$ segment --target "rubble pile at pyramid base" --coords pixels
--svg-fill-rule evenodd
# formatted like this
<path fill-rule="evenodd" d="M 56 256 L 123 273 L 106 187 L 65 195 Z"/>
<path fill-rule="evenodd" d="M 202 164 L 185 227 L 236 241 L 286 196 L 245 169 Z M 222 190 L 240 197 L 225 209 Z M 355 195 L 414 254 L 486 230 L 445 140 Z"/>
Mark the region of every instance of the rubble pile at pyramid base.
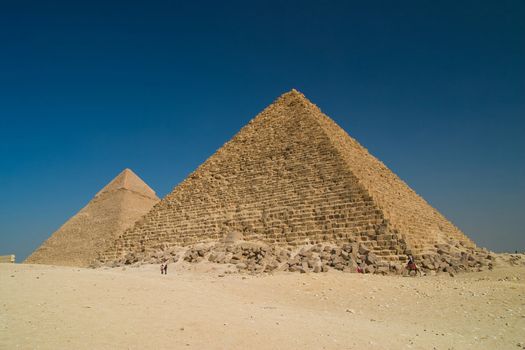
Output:
<path fill-rule="evenodd" d="M 328 243 L 310 244 L 298 246 L 279 246 L 257 241 L 236 240 L 194 244 L 187 246 L 160 247 L 155 251 L 147 253 L 129 253 L 117 260 L 105 264 L 113 267 L 125 265 L 139 264 L 159 264 L 165 262 L 177 262 L 181 260 L 190 263 L 197 263 L 206 262 L 218 264 L 229 264 L 233 266 L 235 271 L 254 274 L 281 271 L 298 272 L 303 273 L 310 272 L 317 273 L 335 270 L 352 273 L 359 272 L 375 274 L 392 275 L 408 274 L 406 267 L 407 261 L 387 261 L 380 258 L 364 245 L 356 242 L 339 245 Z M 421 272 L 427 274 L 442 273 L 455 274 L 460 272 L 477 271 L 494 268 L 495 255 L 485 249 L 474 249 L 461 246 L 455 247 L 444 244 L 435 248 L 441 253 L 437 254 L 424 254 L 415 257 L 417 265 Z"/>

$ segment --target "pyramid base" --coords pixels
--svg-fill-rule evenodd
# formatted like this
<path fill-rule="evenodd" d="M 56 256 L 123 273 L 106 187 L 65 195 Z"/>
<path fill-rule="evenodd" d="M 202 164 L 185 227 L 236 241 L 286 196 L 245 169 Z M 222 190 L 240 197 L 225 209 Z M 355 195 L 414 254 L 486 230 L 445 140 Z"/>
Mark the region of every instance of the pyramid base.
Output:
<path fill-rule="evenodd" d="M 273 245 L 258 241 L 231 240 L 227 238 L 220 241 L 194 244 L 187 246 L 173 246 L 163 245 L 147 252 L 135 253 L 128 253 L 113 260 L 104 260 L 103 265 L 115 267 L 126 265 L 150 263 L 155 264 L 183 261 L 192 264 L 204 262 L 219 264 L 228 264 L 233 267 L 233 271 L 253 274 L 283 271 L 306 273 L 310 272 L 317 273 L 335 270 L 352 273 L 367 273 L 389 275 L 406 275 L 414 272 L 407 269 L 408 256 L 404 253 L 400 254 L 379 255 L 365 242 L 356 242 L 341 244 L 334 242 L 326 242 L 317 244 L 293 245 Z M 476 271 L 493 268 L 495 258 L 493 253 L 480 249 L 470 248 L 460 248 L 442 245 L 437 251 L 413 255 L 419 272 L 423 274 L 447 273 L 454 274 L 461 272 Z"/>

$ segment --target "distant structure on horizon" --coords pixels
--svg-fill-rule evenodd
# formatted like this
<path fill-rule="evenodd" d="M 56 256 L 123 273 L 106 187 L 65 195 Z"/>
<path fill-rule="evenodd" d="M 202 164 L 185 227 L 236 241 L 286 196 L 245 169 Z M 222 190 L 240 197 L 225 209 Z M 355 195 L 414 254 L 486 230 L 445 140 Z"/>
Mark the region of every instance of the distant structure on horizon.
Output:
<path fill-rule="evenodd" d="M 16 262 L 16 258 L 14 254 L 10 254 L 12 255 L 8 255 L 0 256 L 0 263 L 14 263 Z"/>
<path fill-rule="evenodd" d="M 253 119 L 237 134 L 180 184 L 130 229 L 126 230 L 102 256 L 102 261 L 116 261 L 129 253 L 146 254 L 171 247 L 220 241 L 233 234 L 240 236 L 245 241 L 255 241 L 278 246 L 295 246 L 328 242 L 341 246 L 348 243 L 358 244 L 366 254 L 373 253 L 379 261 L 404 262 L 408 253 L 422 259 L 426 256 L 447 255 L 454 259 L 466 259 L 466 252 L 480 251 L 475 244 L 455 226 L 417 194 L 404 182 L 299 92 L 293 90 L 284 94 Z M 428 261 L 438 267 L 442 260 L 435 259 Z"/>
<path fill-rule="evenodd" d="M 125 169 L 99 192 L 95 196 L 88 204 L 69 220 L 26 259 L 23 263 L 87 267 L 105 250 L 111 245 L 118 235 L 131 226 L 154 206 L 159 200 L 154 191 L 130 169 Z"/>

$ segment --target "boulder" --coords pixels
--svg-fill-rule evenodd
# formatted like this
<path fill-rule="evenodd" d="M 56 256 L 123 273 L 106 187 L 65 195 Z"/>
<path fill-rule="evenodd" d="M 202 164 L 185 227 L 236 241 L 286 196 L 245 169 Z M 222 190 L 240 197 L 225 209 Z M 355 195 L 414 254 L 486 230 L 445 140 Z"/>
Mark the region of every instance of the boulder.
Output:
<path fill-rule="evenodd" d="M 365 261 L 367 265 L 376 265 L 378 263 L 378 259 L 376 255 L 372 253 L 370 253 L 366 256 Z"/>
<path fill-rule="evenodd" d="M 370 251 L 367 247 L 361 244 L 358 251 L 360 255 L 367 255 Z"/>

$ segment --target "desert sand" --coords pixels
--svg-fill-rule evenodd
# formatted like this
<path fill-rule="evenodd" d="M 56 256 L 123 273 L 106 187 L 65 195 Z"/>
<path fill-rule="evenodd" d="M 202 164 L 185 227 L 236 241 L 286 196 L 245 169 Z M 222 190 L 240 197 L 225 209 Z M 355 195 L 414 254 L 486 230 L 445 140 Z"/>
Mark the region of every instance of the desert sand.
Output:
<path fill-rule="evenodd" d="M 158 265 L 145 265 L 137 267 L 90 269 L 40 265 L 0 264 L 0 349 L 9 349 L 316 349 L 525 349 L 525 267 L 506 267 L 483 272 L 420 277 L 366 275 L 331 271 L 323 274 L 282 272 L 271 275 L 254 275 L 229 274 L 209 264 L 186 265 L 181 262 L 171 265 L 166 276 L 160 274 Z"/>

